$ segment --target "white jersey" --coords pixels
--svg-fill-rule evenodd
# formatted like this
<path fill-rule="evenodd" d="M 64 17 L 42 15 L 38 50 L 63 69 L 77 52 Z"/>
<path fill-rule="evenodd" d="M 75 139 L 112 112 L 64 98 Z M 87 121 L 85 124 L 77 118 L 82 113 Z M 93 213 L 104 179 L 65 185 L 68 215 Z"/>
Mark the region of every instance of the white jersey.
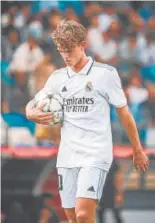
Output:
<path fill-rule="evenodd" d="M 112 139 L 110 119 L 110 103 L 116 107 L 124 107 L 127 103 L 126 98 L 122 89 L 121 82 L 118 73 L 114 67 L 96 62 L 89 58 L 88 64 L 79 72 L 77 74 L 68 67 L 55 71 L 50 77 L 45 85 L 44 90 L 60 94 L 63 98 L 64 102 L 64 119 L 61 131 L 61 139 L 57 161 L 57 167 L 63 167 L 70 168 L 77 167 L 92 166 L 106 170 L 108 170 L 111 164 L 113 158 L 112 145 Z"/>

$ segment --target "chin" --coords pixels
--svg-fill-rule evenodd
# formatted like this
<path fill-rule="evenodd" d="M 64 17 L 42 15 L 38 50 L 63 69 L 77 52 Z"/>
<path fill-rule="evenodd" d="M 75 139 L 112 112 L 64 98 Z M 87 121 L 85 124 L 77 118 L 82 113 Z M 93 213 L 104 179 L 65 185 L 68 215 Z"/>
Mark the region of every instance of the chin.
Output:
<path fill-rule="evenodd" d="M 65 61 L 65 62 L 67 65 L 71 64 L 71 61 Z"/>
<path fill-rule="evenodd" d="M 66 65 L 71 67 L 75 66 L 73 62 L 66 62 Z"/>

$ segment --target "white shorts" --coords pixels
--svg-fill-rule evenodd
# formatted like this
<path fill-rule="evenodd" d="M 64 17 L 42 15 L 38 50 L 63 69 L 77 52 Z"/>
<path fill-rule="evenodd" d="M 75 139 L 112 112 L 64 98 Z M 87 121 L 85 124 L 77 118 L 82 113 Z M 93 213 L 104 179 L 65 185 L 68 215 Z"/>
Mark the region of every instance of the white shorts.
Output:
<path fill-rule="evenodd" d="M 92 167 L 81 167 L 77 168 L 58 168 L 59 186 L 59 190 L 63 209 L 64 208 L 74 208 L 76 199 L 77 198 L 81 197 L 86 198 L 91 198 L 96 200 L 100 200 L 102 195 L 103 188 L 107 174 L 107 171 L 98 168 Z"/>

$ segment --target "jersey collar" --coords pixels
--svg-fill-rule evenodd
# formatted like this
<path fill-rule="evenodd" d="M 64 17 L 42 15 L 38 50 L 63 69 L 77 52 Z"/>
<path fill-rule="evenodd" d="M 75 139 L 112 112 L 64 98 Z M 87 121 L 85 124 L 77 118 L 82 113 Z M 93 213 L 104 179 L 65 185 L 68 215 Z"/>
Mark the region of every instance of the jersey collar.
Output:
<path fill-rule="evenodd" d="M 71 77 L 77 74 L 84 75 L 88 75 L 90 70 L 91 70 L 92 67 L 94 62 L 92 58 L 91 57 L 87 57 L 89 58 L 89 60 L 85 66 L 78 72 L 74 72 L 70 67 L 67 67 L 67 73 L 69 77 Z"/>

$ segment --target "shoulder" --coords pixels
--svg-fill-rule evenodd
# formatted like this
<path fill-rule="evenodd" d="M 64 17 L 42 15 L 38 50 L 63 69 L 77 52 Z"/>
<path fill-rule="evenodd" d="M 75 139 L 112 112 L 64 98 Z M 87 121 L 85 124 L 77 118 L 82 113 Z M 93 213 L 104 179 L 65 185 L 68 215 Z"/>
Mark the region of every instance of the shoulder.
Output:
<path fill-rule="evenodd" d="M 112 72 L 116 70 L 116 68 L 112 66 L 107 64 L 94 61 L 94 63 L 93 67 L 100 70 Z"/>
<path fill-rule="evenodd" d="M 65 76 L 67 73 L 67 68 L 60 68 L 62 69 L 58 69 L 51 73 L 51 75 L 49 77 L 50 80 L 56 80 L 54 81 L 58 80 L 60 82 L 63 76 Z"/>
<path fill-rule="evenodd" d="M 44 54 L 42 48 L 40 46 L 36 46 L 38 47 L 34 48 L 33 52 L 37 54 Z"/>
<path fill-rule="evenodd" d="M 27 53 L 29 49 L 28 46 L 28 44 L 26 43 L 21 43 L 23 44 L 19 45 L 15 51 L 15 52 L 13 56 L 13 57 L 17 57 L 20 56 L 21 58 L 19 59 L 22 59 L 21 55 L 24 57 Z"/>
<path fill-rule="evenodd" d="M 27 43 L 25 42 L 26 43 L 22 43 L 22 44 L 18 46 L 17 50 L 28 50 L 29 48 Z"/>
<path fill-rule="evenodd" d="M 61 75 L 66 75 L 67 71 L 67 70 L 66 66 L 65 68 L 58 69 L 53 72 L 52 75 L 56 76 L 54 77 L 59 77 L 60 75 L 63 76 Z"/>
<path fill-rule="evenodd" d="M 107 64 L 101 63 L 95 61 L 94 64 L 94 77 L 97 76 L 98 76 L 98 78 L 99 84 L 103 85 L 104 84 L 105 86 L 109 86 L 109 83 L 115 82 L 120 79 L 119 76 L 119 75 L 116 68 L 112 66 Z"/>
<path fill-rule="evenodd" d="M 100 78 L 103 78 L 108 80 L 110 77 L 110 79 L 117 75 L 118 74 L 116 68 L 110 65 L 104 63 L 96 62 L 95 60 L 93 67 L 94 67 L 94 71 L 96 71 L 93 73 L 98 73 L 100 76 Z"/>

